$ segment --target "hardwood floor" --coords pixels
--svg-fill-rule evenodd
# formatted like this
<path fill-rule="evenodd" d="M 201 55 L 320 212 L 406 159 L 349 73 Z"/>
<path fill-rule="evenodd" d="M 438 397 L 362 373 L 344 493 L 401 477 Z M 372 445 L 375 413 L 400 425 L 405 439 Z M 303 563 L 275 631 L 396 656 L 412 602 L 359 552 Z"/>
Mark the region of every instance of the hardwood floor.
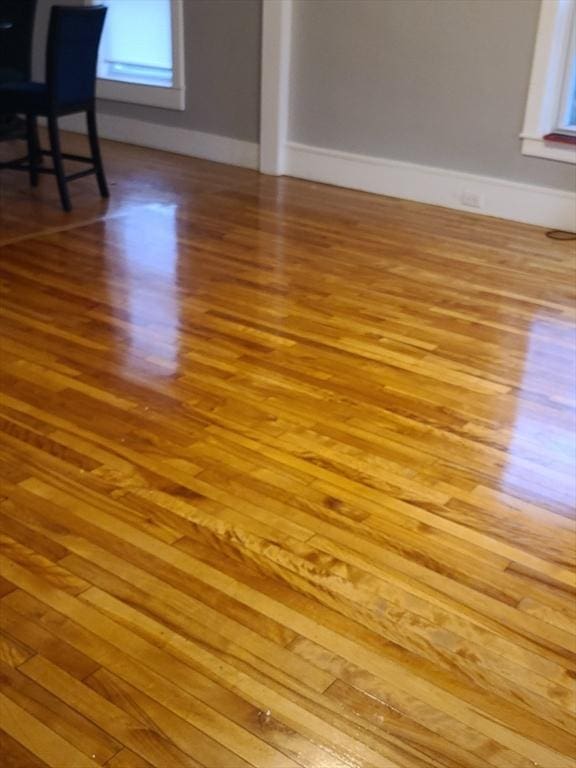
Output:
<path fill-rule="evenodd" d="M 574 364 L 575 244 L 546 239 L 542 229 L 211 164 L 122 145 L 104 145 L 113 196 L 109 205 L 99 200 L 93 179 L 74 183 L 72 215 L 60 212 L 51 178 L 31 193 L 24 176 L 3 174 L 0 192 L 2 327 L 1 470 L 2 767 L 247 768 L 570 768 L 576 764 L 575 683 L 576 678 Z"/>

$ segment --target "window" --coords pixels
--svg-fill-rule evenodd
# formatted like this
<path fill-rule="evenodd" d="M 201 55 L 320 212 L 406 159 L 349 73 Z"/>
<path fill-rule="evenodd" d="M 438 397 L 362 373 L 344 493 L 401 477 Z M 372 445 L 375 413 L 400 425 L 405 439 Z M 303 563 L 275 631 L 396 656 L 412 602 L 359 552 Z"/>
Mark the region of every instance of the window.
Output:
<path fill-rule="evenodd" d="M 99 53 L 97 95 L 103 98 L 175 109 L 184 109 L 184 96 L 182 0 L 92 0 L 97 4 L 106 4 L 108 10 Z"/>
<path fill-rule="evenodd" d="M 564 82 L 560 102 L 560 107 L 557 124 L 557 130 L 566 134 L 576 136 L 576 9 L 575 7 L 571 25 L 572 31 L 569 50 L 565 70 Z"/>
<path fill-rule="evenodd" d="M 576 0 L 542 0 L 539 24 L 534 55 L 522 140 L 522 153 L 576 164 Z"/>

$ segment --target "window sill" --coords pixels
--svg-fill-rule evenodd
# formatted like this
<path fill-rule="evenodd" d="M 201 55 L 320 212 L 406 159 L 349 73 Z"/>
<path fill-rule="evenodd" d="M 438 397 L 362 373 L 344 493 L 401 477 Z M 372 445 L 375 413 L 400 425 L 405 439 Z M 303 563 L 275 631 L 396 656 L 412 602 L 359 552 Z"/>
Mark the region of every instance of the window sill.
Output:
<path fill-rule="evenodd" d="M 574 164 L 576 164 L 576 146 L 570 144 L 553 141 L 547 141 L 541 137 L 536 137 L 522 136 L 521 150 L 523 155 L 538 157 Z"/>
<path fill-rule="evenodd" d="M 572 134 L 558 133 L 553 132 L 544 136 L 543 139 L 546 142 L 550 142 L 559 144 L 570 145 L 576 145 L 576 135 Z"/>
<path fill-rule="evenodd" d="M 98 78 L 96 92 L 98 98 L 168 109 L 183 111 L 185 107 L 185 92 L 183 88 L 155 86 Z"/>

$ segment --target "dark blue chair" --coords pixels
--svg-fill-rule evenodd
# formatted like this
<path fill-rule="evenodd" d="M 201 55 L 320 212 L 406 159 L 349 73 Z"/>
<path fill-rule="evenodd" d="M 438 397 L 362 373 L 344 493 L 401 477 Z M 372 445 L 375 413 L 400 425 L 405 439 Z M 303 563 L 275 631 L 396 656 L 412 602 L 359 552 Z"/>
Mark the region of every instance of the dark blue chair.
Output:
<path fill-rule="evenodd" d="M 56 175 L 62 206 L 67 211 L 71 211 L 67 182 L 92 174 L 96 175 L 102 198 L 109 195 L 99 147 L 95 111 L 95 92 L 97 55 L 106 13 L 106 7 L 78 7 L 54 6 L 51 11 L 46 58 L 46 83 L 24 82 L 7 83 L 0 86 L 0 114 L 25 114 L 27 125 L 28 155 L 23 159 L 1 164 L 0 168 L 10 168 L 29 171 L 31 186 L 37 186 L 39 173 Z M 58 117 L 85 111 L 91 153 L 90 157 L 62 153 L 58 127 Z M 47 116 L 50 145 L 50 151 L 43 151 L 39 148 L 37 116 Z M 65 176 L 63 164 L 65 159 L 91 163 L 90 168 Z M 51 156 L 54 168 L 38 167 L 38 154 Z"/>
<path fill-rule="evenodd" d="M 27 81 L 31 79 L 31 57 L 35 15 L 38 0 L 0 0 L 0 84 Z M 26 123 L 15 115 L 0 115 L 0 142 L 13 139 L 26 137 Z"/>
<path fill-rule="evenodd" d="M 31 53 L 34 23 L 37 0 L 0 0 L 0 83 L 30 80 L 31 75 Z"/>

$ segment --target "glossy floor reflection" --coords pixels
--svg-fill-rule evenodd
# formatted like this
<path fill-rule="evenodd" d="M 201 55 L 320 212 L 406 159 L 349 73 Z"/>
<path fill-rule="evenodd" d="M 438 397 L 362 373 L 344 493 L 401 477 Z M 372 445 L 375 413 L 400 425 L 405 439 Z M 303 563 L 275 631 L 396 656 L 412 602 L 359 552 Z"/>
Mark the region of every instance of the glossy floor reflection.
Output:
<path fill-rule="evenodd" d="M 89 178 L 74 186 L 74 214 L 62 214 L 50 182 L 30 193 L 25 179 L 4 174 L 0 191 L 2 396 L 0 402 L 1 625 L 2 751 L 11 766 L 77 766 L 248 768 L 573 768 L 575 759 L 576 600 L 574 337 L 575 253 L 572 243 L 551 241 L 537 228 L 389 199 L 108 143 L 104 146 L 114 196 L 104 205 Z"/>
<path fill-rule="evenodd" d="M 507 448 L 507 462 L 501 485 L 503 490 L 531 501 L 547 503 L 565 508 L 568 514 L 576 508 L 576 420 L 574 414 L 576 395 L 576 354 L 568 354 L 560 366 L 549 338 L 563 339 L 568 352 L 576 349 L 576 333 L 569 322 L 548 317 L 545 312 L 537 312 L 533 317 L 527 341 L 518 407 L 510 441 Z M 563 423 L 558 424 L 543 416 L 534 405 L 544 381 L 554 388 L 549 397 L 549 408 L 557 410 Z"/>
<path fill-rule="evenodd" d="M 106 305 L 121 306 L 126 314 L 118 324 L 118 331 L 127 337 L 127 344 L 117 344 L 117 350 L 122 358 L 121 364 L 128 378 L 135 373 L 153 376 L 173 376 L 179 373 L 181 339 L 179 273 L 181 263 L 186 257 L 184 249 L 178 240 L 177 206 L 173 203 L 148 209 L 145 215 L 112 218 L 104 221 L 100 237 L 107 243 L 105 276 L 109 293 Z M 109 310 L 103 305 L 103 319 Z"/>

